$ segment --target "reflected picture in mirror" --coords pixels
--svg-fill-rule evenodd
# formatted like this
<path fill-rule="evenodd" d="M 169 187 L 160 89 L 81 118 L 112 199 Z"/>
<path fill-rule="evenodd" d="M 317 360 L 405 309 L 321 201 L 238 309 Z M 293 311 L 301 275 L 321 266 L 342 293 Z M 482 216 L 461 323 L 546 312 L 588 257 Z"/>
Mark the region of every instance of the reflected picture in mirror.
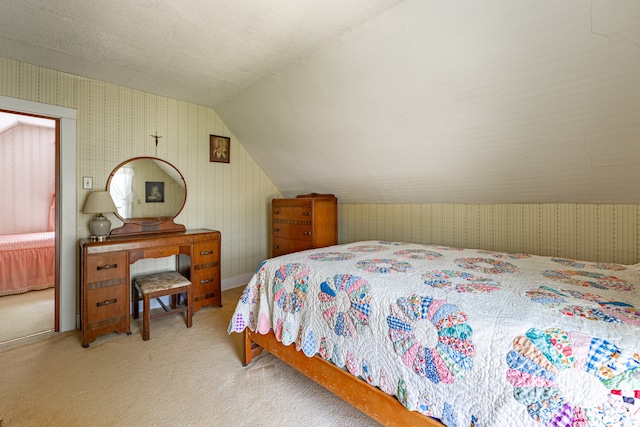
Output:
<path fill-rule="evenodd" d="M 111 234 L 129 234 L 131 229 L 152 230 L 139 232 L 149 232 L 161 230 L 164 226 L 158 225 L 165 222 L 171 222 L 180 213 L 186 202 L 186 183 L 183 176 L 173 165 L 162 159 L 151 157 L 138 157 L 126 161 L 117 166 L 111 174 L 107 183 L 107 189 L 110 193 L 117 208 L 116 216 L 125 223 L 125 230 L 114 229 Z M 131 228 L 130 224 L 137 224 L 138 227 Z"/>
<path fill-rule="evenodd" d="M 145 199 L 147 203 L 164 203 L 164 182 L 145 182 Z"/>

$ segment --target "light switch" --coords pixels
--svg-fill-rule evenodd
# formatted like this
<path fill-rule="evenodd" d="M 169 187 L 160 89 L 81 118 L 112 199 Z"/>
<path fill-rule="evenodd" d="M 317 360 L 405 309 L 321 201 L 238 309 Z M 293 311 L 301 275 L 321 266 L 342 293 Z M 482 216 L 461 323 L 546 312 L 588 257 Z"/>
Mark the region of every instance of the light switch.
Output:
<path fill-rule="evenodd" d="M 92 177 L 83 177 L 83 189 L 85 189 L 89 190 L 93 188 L 92 181 Z"/>

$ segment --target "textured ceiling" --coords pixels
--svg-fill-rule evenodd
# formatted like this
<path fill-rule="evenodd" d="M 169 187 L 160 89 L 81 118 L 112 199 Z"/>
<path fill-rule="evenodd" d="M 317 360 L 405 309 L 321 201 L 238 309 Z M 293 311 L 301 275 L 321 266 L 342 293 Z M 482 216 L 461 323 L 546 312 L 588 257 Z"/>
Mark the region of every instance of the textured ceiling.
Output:
<path fill-rule="evenodd" d="M 23 1 L 0 0 L 0 56 L 212 107 L 271 180 L 286 195 L 315 192 L 336 194 L 341 202 L 361 203 L 502 202 L 638 203 L 640 196 L 640 2 L 636 0 L 423 0 L 390 1 L 350 0 L 227 1 L 165 0 L 90 2 L 85 0 Z"/>
<path fill-rule="evenodd" d="M 97 1 L 77 0 L 0 0 L 0 56 L 82 76 L 113 83 L 206 106 L 214 106 L 250 84 L 301 59 L 331 40 L 403 0 L 144 0 L 140 1 L 122 0 Z"/>
<path fill-rule="evenodd" d="M 358 203 L 442 203 L 526 202 L 637 203 L 640 199 L 640 1 L 634 0 L 476 0 L 408 0 L 365 23 L 300 62 L 256 84 L 218 107 L 217 112 L 285 196 L 310 191 L 335 193 L 342 201 Z"/>

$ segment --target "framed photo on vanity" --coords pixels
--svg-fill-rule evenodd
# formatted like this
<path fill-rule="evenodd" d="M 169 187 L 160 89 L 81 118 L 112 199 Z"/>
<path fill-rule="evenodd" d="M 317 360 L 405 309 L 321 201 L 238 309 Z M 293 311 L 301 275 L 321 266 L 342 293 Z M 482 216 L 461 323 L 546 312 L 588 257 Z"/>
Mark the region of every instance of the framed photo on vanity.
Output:
<path fill-rule="evenodd" d="M 226 137 L 214 135 L 210 135 L 210 162 L 215 162 L 230 163 L 230 137 Z"/>

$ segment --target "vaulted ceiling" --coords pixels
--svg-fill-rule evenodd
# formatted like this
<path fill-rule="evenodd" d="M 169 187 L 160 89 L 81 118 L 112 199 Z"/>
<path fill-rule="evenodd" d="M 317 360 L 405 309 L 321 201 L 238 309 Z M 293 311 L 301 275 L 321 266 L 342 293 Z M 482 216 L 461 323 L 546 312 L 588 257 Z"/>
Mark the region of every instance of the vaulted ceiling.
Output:
<path fill-rule="evenodd" d="M 637 203 L 640 196 L 640 3 L 635 0 L 383 0 L 241 0 L 165 0 L 90 2 L 79 0 L 1 2 L 0 27 L 0 56 L 212 107 L 241 143 L 285 196 L 308 192 L 335 193 L 341 202 L 364 203 L 492 202 L 576 202 Z"/>

